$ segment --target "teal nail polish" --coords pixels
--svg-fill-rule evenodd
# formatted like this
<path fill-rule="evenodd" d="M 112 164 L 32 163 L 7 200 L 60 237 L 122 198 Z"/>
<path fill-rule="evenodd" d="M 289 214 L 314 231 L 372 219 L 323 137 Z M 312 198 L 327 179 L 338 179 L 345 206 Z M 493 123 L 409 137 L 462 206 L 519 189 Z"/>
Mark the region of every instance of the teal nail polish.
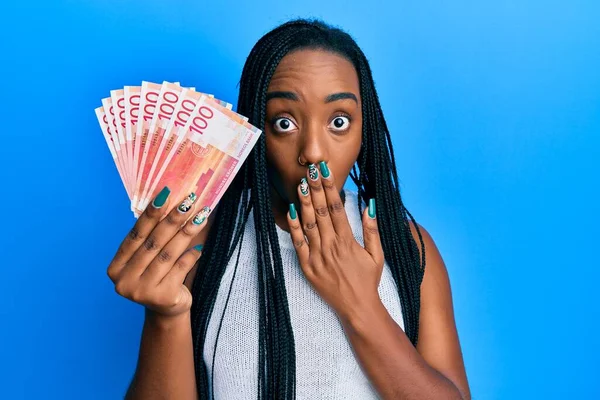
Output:
<path fill-rule="evenodd" d="M 376 215 L 376 210 L 375 199 L 373 198 L 372 197 L 369 201 L 368 211 L 368 215 L 371 219 L 375 219 Z"/>
<path fill-rule="evenodd" d="M 292 202 L 289 206 L 289 211 L 290 217 L 293 221 L 294 220 L 297 218 L 297 212 L 294 204 Z"/>
<path fill-rule="evenodd" d="M 303 177 L 301 180 L 300 187 L 301 194 L 304 196 L 307 196 L 309 192 L 309 187 L 307 179 Z"/>
<path fill-rule="evenodd" d="M 320 170 L 323 177 L 323 178 L 327 178 L 330 176 L 330 172 L 328 167 L 325 161 L 321 161 L 319 164 L 320 166 Z"/>
<path fill-rule="evenodd" d="M 165 203 L 170 193 L 170 190 L 166 185 L 159 193 L 155 198 L 152 204 L 153 207 L 158 209 L 162 207 Z"/>
<path fill-rule="evenodd" d="M 310 164 L 308 168 L 309 172 L 309 176 L 312 181 L 317 180 L 319 175 L 318 170 L 315 164 Z"/>
<path fill-rule="evenodd" d="M 202 244 L 199 244 L 193 247 L 193 248 L 198 251 L 200 252 L 201 250 L 202 252 L 203 246 Z"/>

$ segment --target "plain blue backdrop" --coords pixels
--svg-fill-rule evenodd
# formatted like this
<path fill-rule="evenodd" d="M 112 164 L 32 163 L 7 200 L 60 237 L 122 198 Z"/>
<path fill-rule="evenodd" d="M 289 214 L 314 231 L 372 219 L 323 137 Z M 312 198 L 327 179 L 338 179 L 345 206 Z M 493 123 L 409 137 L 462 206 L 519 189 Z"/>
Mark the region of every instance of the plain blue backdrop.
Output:
<path fill-rule="evenodd" d="M 92 111 L 113 88 L 149 81 L 175 80 L 235 103 L 239 78 L 245 58 L 256 40 L 276 25 L 296 16 L 318 16 L 351 32 L 370 60 L 383 108 L 393 137 L 405 204 L 437 242 L 451 276 L 457 324 L 474 399 L 600 399 L 598 260 L 599 219 L 597 210 L 600 134 L 600 6 L 597 1 L 468 1 L 270 1 L 226 2 L 148 0 L 147 1 L 22 1 L 3 5 L 0 28 L 1 193 L 2 209 L 0 304 L 0 399 L 112 399 L 122 397 L 135 367 L 143 308 L 117 296 L 105 272 L 109 260 L 133 222 L 126 195 Z"/>

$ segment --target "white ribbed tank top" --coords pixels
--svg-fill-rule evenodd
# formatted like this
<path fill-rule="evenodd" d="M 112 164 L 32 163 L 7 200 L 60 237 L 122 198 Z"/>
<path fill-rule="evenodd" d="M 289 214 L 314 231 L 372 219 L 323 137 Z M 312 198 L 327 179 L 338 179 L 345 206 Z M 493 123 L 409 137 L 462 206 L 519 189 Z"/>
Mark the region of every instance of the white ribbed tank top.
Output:
<path fill-rule="evenodd" d="M 353 399 L 362 400 L 379 398 L 356 358 L 337 315 L 313 288 L 303 274 L 289 234 L 277 226 L 290 314 L 296 348 L 296 387 L 297 399 Z M 214 363 L 214 398 L 218 400 L 247 400 L 256 398 L 258 389 L 258 335 L 259 313 L 255 233 L 252 213 L 246 225 L 239 263 L 219 336 Z M 224 274 L 216 299 L 214 310 L 210 319 L 203 353 L 210 380 L 212 375 L 215 340 L 232 280 L 237 253 L 237 248 Z M 401 306 L 395 282 L 386 262 L 384 267 L 378 291 L 383 304 L 397 324 L 404 330 Z M 346 199 L 345 208 L 355 239 L 364 246 L 361 217 L 357 208 L 358 195 L 345 189 Z"/>

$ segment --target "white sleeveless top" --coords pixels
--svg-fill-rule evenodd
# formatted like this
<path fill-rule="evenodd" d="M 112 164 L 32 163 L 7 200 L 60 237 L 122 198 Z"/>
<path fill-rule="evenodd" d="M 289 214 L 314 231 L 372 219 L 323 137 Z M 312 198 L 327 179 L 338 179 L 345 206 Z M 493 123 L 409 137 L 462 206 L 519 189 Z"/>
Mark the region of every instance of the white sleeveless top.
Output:
<path fill-rule="evenodd" d="M 379 398 L 356 358 L 337 315 L 313 288 L 303 274 L 289 234 L 277 226 L 290 314 L 296 348 L 296 389 L 297 399 L 353 399 L 362 400 Z M 258 340 L 259 312 L 255 232 L 252 213 L 246 225 L 239 263 L 218 340 L 214 369 L 214 399 L 247 400 L 256 398 L 258 391 Z M 236 249 L 223 276 L 209 324 L 204 349 L 204 360 L 208 369 L 209 383 L 212 375 L 215 340 L 232 280 L 238 250 Z M 399 326 L 404 329 L 401 306 L 396 285 L 386 262 L 378 289 L 383 304 Z M 361 217 L 357 208 L 357 193 L 346 190 L 345 208 L 355 239 L 364 246 Z"/>

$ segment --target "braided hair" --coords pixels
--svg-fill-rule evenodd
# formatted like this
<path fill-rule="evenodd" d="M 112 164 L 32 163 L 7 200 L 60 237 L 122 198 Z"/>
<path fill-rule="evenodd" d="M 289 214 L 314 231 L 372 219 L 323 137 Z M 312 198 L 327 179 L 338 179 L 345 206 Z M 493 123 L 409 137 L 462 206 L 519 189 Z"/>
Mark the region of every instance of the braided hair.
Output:
<path fill-rule="evenodd" d="M 321 21 L 300 19 L 288 22 L 269 32 L 256 43 L 248 57 L 241 76 L 237 111 L 249 118 L 249 122 L 258 127 L 265 127 L 266 95 L 270 80 L 282 58 L 291 51 L 301 49 L 319 49 L 337 54 L 349 60 L 355 67 L 359 80 L 363 118 L 361 151 L 350 175 L 357 187 L 359 196 L 364 202 L 376 197 L 378 205 L 378 225 L 385 257 L 397 286 L 402 308 L 405 331 L 412 344 L 416 346 L 418 335 L 421 284 L 425 266 L 424 244 L 418 226 L 401 199 L 391 138 L 382 112 L 369 64 L 364 54 L 350 35 Z M 266 137 L 262 134 L 255 147 L 220 202 L 198 266 L 193 286 L 192 326 L 197 388 L 201 399 L 210 397 L 208 371 L 203 358 L 203 352 L 207 330 L 221 280 L 231 257 L 237 257 L 233 278 L 239 261 L 241 246 L 246 222 L 252 209 L 256 234 L 259 306 L 258 399 L 294 399 L 296 390 L 295 346 L 284 279 L 282 261 L 272 206 L 267 169 Z M 421 254 L 412 235 L 409 217 L 419 236 Z"/>

